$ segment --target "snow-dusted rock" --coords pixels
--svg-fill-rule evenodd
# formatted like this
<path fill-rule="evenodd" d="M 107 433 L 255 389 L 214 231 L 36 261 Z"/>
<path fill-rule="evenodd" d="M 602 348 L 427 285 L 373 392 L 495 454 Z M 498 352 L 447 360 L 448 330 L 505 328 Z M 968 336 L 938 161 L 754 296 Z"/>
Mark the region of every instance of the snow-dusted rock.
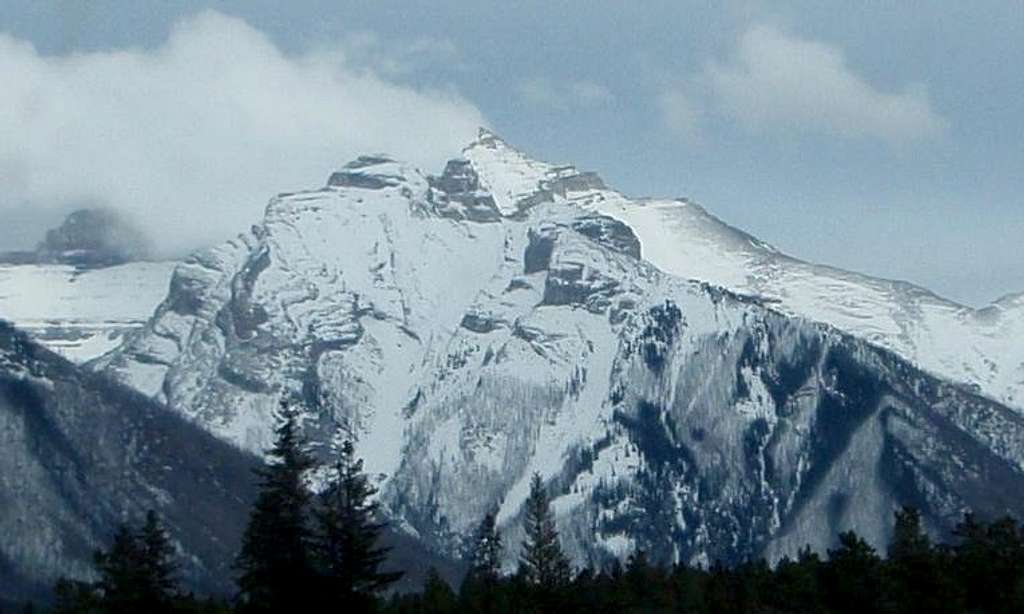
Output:
<path fill-rule="evenodd" d="M 965 506 L 988 511 L 1023 511 L 1007 494 L 1024 486 L 1024 418 L 1007 404 L 1015 398 L 1013 341 L 997 347 L 995 331 L 1012 332 L 1020 325 L 1020 300 L 1007 299 L 980 313 L 959 308 L 952 320 L 934 320 L 950 305 L 919 290 L 799 263 L 715 220 L 693 204 L 631 201 L 607 189 L 597 176 L 530 160 L 486 131 L 436 178 L 381 155 L 363 157 L 337 171 L 320 190 L 278 196 L 269 203 L 263 223 L 227 244 L 195 255 L 176 269 L 169 294 L 141 333 L 93 365 L 164 402 L 223 438 L 256 452 L 270 444 L 273 412 L 281 395 L 301 394 L 311 403 L 306 432 L 322 444 L 342 430 L 353 436 L 397 523 L 440 551 L 457 552 L 460 540 L 492 505 L 515 544 L 518 514 L 534 471 L 549 484 L 565 542 L 577 560 L 600 560 L 644 547 L 661 559 L 703 560 L 789 553 L 806 542 L 823 549 L 838 530 L 853 526 L 876 542 L 884 540 L 895 504 L 918 504 L 935 530 L 949 525 Z M 990 361 L 999 377 L 975 377 L 973 351 L 956 352 L 942 343 L 958 335 Z"/>

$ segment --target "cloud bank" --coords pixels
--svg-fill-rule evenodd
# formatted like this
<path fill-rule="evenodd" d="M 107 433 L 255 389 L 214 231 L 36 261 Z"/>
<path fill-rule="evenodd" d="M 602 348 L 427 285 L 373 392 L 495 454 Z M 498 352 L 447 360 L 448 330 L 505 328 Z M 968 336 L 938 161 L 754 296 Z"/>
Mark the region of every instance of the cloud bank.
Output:
<path fill-rule="evenodd" d="M 321 187 L 330 171 L 360 153 L 385 151 L 434 172 L 486 123 L 479 109 L 452 92 L 410 88 L 351 62 L 343 49 L 320 49 L 296 56 L 283 54 L 264 34 L 240 20 L 209 10 L 176 24 L 167 41 L 153 50 L 118 50 L 43 57 L 29 44 L 0 33 L 0 174 L 4 191 L 0 209 L 64 207 L 71 205 L 108 205 L 137 218 L 165 252 L 173 253 L 228 238 L 258 220 L 267 200 L 278 192 Z"/>
<path fill-rule="evenodd" d="M 743 33 L 732 56 L 726 62 L 708 62 L 701 73 L 691 80 L 703 94 L 703 100 L 718 113 L 737 122 L 750 131 L 787 130 L 823 133 L 830 136 L 868 138 L 899 144 L 941 136 L 946 128 L 946 121 L 933 109 L 924 86 L 910 85 L 897 92 L 887 92 L 873 85 L 849 66 L 841 49 L 821 42 L 798 38 L 769 25 L 755 25 Z M 662 115 L 667 125 L 685 133 L 693 133 L 692 122 L 678 119 L 692 117 L 688 99 L 670 90 L 662 98 Z"/>

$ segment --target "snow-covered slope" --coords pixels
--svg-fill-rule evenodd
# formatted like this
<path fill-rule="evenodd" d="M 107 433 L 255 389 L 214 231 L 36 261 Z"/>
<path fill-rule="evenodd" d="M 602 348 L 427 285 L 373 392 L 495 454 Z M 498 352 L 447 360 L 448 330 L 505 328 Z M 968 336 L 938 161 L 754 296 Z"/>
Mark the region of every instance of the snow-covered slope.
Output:
<path fill-rule="evenodd" d="M 49 348 L 76 362 L 85 362 L 118 346 L 128 332 L 141 328 L 165 296 L 175 262 L 135 262 L 106 268 L 80 269 L 69 265 L 51 264 L 0 265 L 0 318 L 12 322 Z"/>
<path fill-rule="evenodd" d="M 830 267 L 811 264 L 782 254 L 770 245 L 722 222 L 698 205 L 684 200 L 632 200 L 607 187 L 593 174 L 578 175 L 572 167 L 557 167 L 532 160 L 491 134 L 485 134 L 464 152 L 485 184 L 510 201 L 527 195 L 546 194 L 622 221 L 634 231 L 640 241 L 644 258 L 665 272 L 685 278 L 697 279 L 772 301 L 776 310 L 829 324 L 895 352 L 936 375 L 970 385 L 978 391 L 1012 407 L 1024 410 L 1024 299 L 1021 294 L 1004 298 L 980 310 L 953 303 L 913 284 L 874 278 Z"/>
<path fill-rule="evenodd" d="M 168 295 L 142 332 L 92 365 L 157 398 L 224 438 L 256 452 L 269 445 L 278 398 L 297 393 L 311 405 L 304 427 L 323 453 L 339 431 L 353 435 L 388 509 L 400 526 L 442 552 L 458 552 L 459 540 L 495 504 L 510 543 L 517 543 L 517 520 L 531 474 L 540 472 L 551 490 L 565 542 L 578 560 L 598 561 L 643 547 L 662 559 L 705 560 L 790 552 L 806 542 L 823 549 L 837 530 L 853 526 L 878 543 L 885 538 L 893 505 L 912 502 L 925 510 L 932 528 L 948 527 L 964 507 L 993 511 L 1022 510 L 1009 494 L 1024 487 L 1024 418 L 1004 406 L 919 370 L 896 354 L 824 324 L 778 312 L 777 304 L 687 279 L 648 262 L 651 239 L 601 209 L 601 199 L 619 198 L 593 176 L 528 160 L 486 132 L 436 178 L 382 156 L 361 157 L 333 174 L 323 189 L 279 196 L 268 205 L 264 221 L 233 241 L 195 255 L 176 268 Z"/>

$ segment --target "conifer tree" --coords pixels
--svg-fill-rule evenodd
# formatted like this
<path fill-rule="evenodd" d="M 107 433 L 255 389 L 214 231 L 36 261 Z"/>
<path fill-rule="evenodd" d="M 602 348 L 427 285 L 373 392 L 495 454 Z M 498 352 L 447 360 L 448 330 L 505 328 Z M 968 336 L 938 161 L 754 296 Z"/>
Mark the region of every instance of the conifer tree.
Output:
<path fill-rule="evenodd" d="M 502 539 L 496 525 L 496 512 L 489 512 L 485 516 L 477 530 L 475 537 L 469 574 L 482 581 L 493 583 L 499 579 L 501 572 L 501 562 L 503 551 Z"/>
<path fill-rule="evenodd" d="M 495 512 L 489 512 L 484 517 L 475 533 L 470 556 L 470 566 L 463 581 L 460 591 L 460 596 L 464 605 L 473 611 L 488 612 L 493 611 L 496 606 L 496 593 L 501 575 L 501 562 L 503 547 L 501 536 L 497 529 Z"/>
<path fill-rule="evenodd" d="M 150 509 L 140 532 L 133 531 L 129 525 L 123 523 L 118 529 L 109 550 L 95 552 L 94 559 L 100 580 L 92 587 L 62 579 L 57 585 L 58 611 L 88 611 L 97 607 L 108 612 L 150 612 L 157 614 L 170 611 L 177 596 L 176 565 L 173 559 L 174 551 L 156 513 Z"/>
<path fill-rule="evenodd" d="M 104 609 L 113 612 L 132 612 L 139 608 L 144 602 L 143 582 L 142 573 L 144 554 L 138 537 L 126 523 L 122 523 L 116 531 L 110 549 L 106 551 L 97 551 L 94 555 L 94 562 L 100 577 L 96 585 Z"/>
<path fill-rule="evenodd" d="M 824 574 L 823 583 L 828 596 L 828 605 L 836 612 L 845 612 L 863 614 L 880 611 L 881 593 L 880 581 L 881 561 L 874 549 L 853 531 L 840 533 L 838 549 L 828 551 L 829 561 Z"/>
<path fill-rule="evenodd" d="M 915 508 L 905 507 L 895 512 L 895 524 L 892 538 L 889 545 L 885 579 L 886 597 L 890 606 L 900 611 L 925 611 L 937 614 L 944 612 L 957 612 L 962 610 L 960 593 L 946 578 L 947 566 L 944 561 L 943 553 L 935 549 L 922 526 L 920 512 Z"/>
<path fill-rule="evenodd" d="M 316 512 L 316 556 L 326 598 L 349 605 L 357 611 L 368 608 L 375 595 L 399 579 L 403 573 L 382 572 L 380 568 L 390 549 L 377 544 L 385 525 L 376 521 L 379 506 L 373 499 L 376 491 L 362 470 L 363 462 L 355 457 L 354 445 L 347 439 L 341 447 L 336 466 L 337 476 L 320 495 Z"/>
<path fill-rule="evenodd" d="M 550 509 L 548 497 L 539 474 L 534 474 L 531 482 L 530 493 L 525 506 L 525 523 L 526 539 L 523 543 L 520 561 L 520 572 L 528 584 L 545 592 L 557 591 L 569 584 L 571 573 L 570 563 L 561 548 L 553 514 Z"/>
<path fill-rule="evenodd" d="M 238 581 L 243 608 L 258 611 L 288 611 L 298 609 L 312 597 L 315 581 L 311 559 L 311 532 L 307 522 L 311 495 L 304 482 L 303 476 L 314 464 L 299 430 L 298 412 L 283 401 L 279 425 L 276 430 L 276 442 L 268 454 L 270 458 L 266 466 L 256 470 L 260 489 L 243 536 L 242 549 L 236 560 L 236 568 L 241 572 Z"/>
<path fill-rule="evenodd" d="M 457 612 L 458 604 L 455 594 L 451 587 L 440 575 L 435 567 L 431 567 L 428 571 L 423 587 L 421 611 L 436 614 L 444 614 Z"/>
<path fill-rule="evenodd" d="M 931 552 L 931 544 L 921 525 L 921 518 L 920 513 L 916 508 L 904 507 L 894 513 L 895 521 L 893 536 L 888 549 L 888 554 L 890 561 L 924 556 Z"/>
<path fill-rule="evenodd" d="M 138 537 L 142 558 L 141 579 L 143 584 L 142 589 L 148 603 L 147 609 L 153 612 L 168 610 L 177 593 L 177 581 L 176 576 L 178 567 L 174 559 L 174 550 L 164 529 L 155 511 L 149 509 Z"/>

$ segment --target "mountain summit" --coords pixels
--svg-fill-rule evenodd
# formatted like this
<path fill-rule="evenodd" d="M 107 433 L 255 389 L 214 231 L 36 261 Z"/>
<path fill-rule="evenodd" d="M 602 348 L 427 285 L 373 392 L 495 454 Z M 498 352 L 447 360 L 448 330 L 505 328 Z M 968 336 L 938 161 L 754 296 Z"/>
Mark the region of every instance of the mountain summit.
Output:
<path fill-rule="evenodd" d="M 459 554 L 460 540 L 494 505 L 512 544 L 531 475 L 540 473 L 551 495 L 562 535 L 576 560 L 598 562 L 642 549 L 661 560 L 706 561 L 792 553 L 805 544 L 824 550 L 838 531 L 850 527 L 882 544 L 895 505 L 917 505 L 934 531 L 949 527 L 966 507 L 987 512 L 1024 511 L 1008 494 L 1024 488 L 1024 419 L 1020 412 L 1020 349 L 1006 339 L 1023 324 L 1017 303 L 975 312 L 908 285 L 878 280 L 794 260 L 684 201 L 631 200 L 607 187 L 596 175 L 531 159 L 486 130 L 436 177 L 381 155 L 361 157 L 335 172 L 319 190 L 277 196 L 252 231 L 188 259 L 174 273 L 169 294 L 140 334 L 92 366 L 164 402 L 213 433 L 248 450 L 261 451 L 270 443 L 273 411 L 282 394 L 302 394 L 312 406 L 303 426 L 314 441 L 325 443 L 341 432 L 354 437 L 397 525 L 441 553 Z"/>

